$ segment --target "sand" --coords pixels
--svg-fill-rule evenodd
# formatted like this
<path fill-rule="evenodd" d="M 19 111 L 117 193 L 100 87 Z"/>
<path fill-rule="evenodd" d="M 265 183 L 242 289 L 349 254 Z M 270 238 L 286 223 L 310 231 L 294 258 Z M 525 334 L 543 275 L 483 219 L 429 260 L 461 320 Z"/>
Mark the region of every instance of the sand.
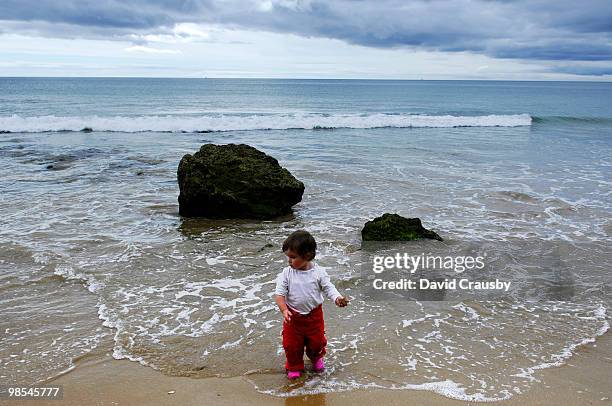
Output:
<path fill-rule="evenodd" d="M 103 357 L 86 357 L 78 361 L 75 368 L 63 375 L 47 383 L 51 385 L 63 385 L 64 393 L 63 400 L 12 401 L 8 404 L 31 405 L 193 405 L 242 405 L 246 404 L 265 405 L 371 405 L 375 402 L 386 405 L 462 405 L 474 403 L 450 399 L 428 391 L 400 390 L 363 390 L 284 398 L 274 397 L 257 392 L 246 377 L 196 379 L 181 377 L 170 377 L 152 369 L 127 360 L 115 360 L 108 353 Z M 594 342 L 577 348 L 574 355 L 564 365 L 539 371 L 535 375 L 539 382 L 535 382 L 529 391 L 506 401 L 496 402 L 501 405 L 564 405 L 609 404 L 612 400 L 612 333 L 608 332 Z"/>

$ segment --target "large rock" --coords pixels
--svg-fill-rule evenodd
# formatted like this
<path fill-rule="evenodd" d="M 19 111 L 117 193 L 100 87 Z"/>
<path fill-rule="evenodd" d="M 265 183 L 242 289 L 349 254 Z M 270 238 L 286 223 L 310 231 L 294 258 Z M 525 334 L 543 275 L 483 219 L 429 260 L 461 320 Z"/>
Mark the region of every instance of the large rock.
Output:
<path fill-rule="evenodd" d="M 423 227 L 419 218 L 406 218 L 396 214 L 385 213 L 380 217 L 378 217 L 371 221 L 366 222 L 362 232 L 362 241 L 409 241 L 424 238 L 435 239 L 440 241 L 444 241 L 439 235 L 432 231 L 428 230 Z"/>
<path fill-rule="evenodd" d="M 264 219 L 277 217 L 291 212 L 291 207 L 301 201 L 304 190 L 304 184 L 296 179 L 290 172 L 279 165 L 278 161 L 253 147 L 242 144 L 217 145 L 205 144 L 193 155 L 187 154 L 180 161 L 177 173 L 180 192 L 179 199 L 179 212 L 182 216 L 191 217 L 224 218 L 249 218 Z"/>

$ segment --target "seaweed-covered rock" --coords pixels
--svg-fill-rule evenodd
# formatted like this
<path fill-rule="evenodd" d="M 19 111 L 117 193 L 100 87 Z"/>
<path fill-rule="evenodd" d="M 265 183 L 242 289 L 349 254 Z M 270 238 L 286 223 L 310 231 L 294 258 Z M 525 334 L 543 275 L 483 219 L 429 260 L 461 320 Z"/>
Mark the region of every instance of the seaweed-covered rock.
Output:
<path fill-rule="evenodd" d="M 428 230 L 423 227 L 419 218 L 406 218 L 396 214 L 385 213 L 380 217 L 378 217 L 371 221 L 366 222 L 362 232 L 362 241 L 409 241 L 424 238 L 435 239 L 440 241 L 444 241 L 439 235 L 432 231 Z"/>
<path fill-rule="evenodd" d="M 288 170 L 281 167 L 276 159 L 248 145 L 242 144 L 217 145 L 205 144 L 193 155 L 187 154 L 180 161 L 177 173 L 180 192 L 179 197 L 179 212 L 182 216 L 191 217 L 224 218 L 249 218 L 264 219 L 277 217 L 291 212 L 291 207 L 301 201 L 304 190 L 304 184 L 296 179 Z"/>

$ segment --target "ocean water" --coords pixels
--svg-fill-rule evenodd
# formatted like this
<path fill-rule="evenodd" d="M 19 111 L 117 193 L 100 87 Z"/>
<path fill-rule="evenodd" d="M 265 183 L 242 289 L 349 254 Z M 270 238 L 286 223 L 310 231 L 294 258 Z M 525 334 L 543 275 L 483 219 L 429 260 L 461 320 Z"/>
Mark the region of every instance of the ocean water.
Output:
<path fill-rule="evenodd" d="M 537 383 L 537 370 L 565 364 L 578 346 L 593 341 L 609 329 L 612 215 L 612 83 L 549 82 L 142 79 L 52 79 L 0 78 L 0 379 L 22 385 L 45 382 L 73 368 L 80 359 L 111 354 L 114 358 L 131 360 L 171 375 L 197 377 L 246 375 L 257 390 L 279 396 L 372 387 L 428 390 L 464 400 L 499 400 L 524 392 Z M 438 232 L 446 241 L 423 241 L 412 244 L 416 252 L 440 249 L 455 253 L 486 252 L 492 276 L 519 283 L 534 276 L 540 285 L 526 294 L 484 300 L 478 297 L 452 298 L 442 301 L 367 301 L 362 294 L 360 231 L 366 221 L 387 212 L 421 218 L 425 226 Z M 305 195 L 291 216 L 271 221 L 186 219 L 178 215 L 176 170 L 181 157 L 207 143 L 248 143 L 273 156 L 306 185 Z M 273 301 L 274 278 L 286 263 L 279 245 L 292 230 L 308 228 L 320 243 L 316 261 L 327 269 L 337 287 L 353 299 L 345 310 L 325 304 L 328 352 L 326 373 L 289 384 L 284 377 L 280 318 Z"/>

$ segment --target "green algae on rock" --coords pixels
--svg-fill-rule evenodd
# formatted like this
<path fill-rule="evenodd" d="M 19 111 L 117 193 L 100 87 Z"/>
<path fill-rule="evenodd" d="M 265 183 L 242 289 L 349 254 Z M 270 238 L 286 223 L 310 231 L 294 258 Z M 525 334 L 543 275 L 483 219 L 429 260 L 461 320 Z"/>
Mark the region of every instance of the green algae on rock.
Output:
<path fill-rule="evenodd" d="M 204 144 L 194 155 L 186 154 L 180 161 L 177 172 L 180 193 L 178 198 L 180 215 L 187 217 L 204 217 L 217 219 L 240 218 L 269 219 L 290 213 L 292 206 L 301 201 L 304 190 L 304 184 L 298 180 L 286 169 L 281 167 L 276 159 L 251 146 L 243 144 L 230 144 L 226 145 Z"/>
<path fill-rule="evenodd" d="M 396 214 L 385 213 L 383 215 L 365 223 L 362 233 L 362 241 L 409 241 L 424 238 L 433 239 L 443 241 L 443 239 L 436 233 L 423 227 L 419 218 L 406 218 Z"/>

